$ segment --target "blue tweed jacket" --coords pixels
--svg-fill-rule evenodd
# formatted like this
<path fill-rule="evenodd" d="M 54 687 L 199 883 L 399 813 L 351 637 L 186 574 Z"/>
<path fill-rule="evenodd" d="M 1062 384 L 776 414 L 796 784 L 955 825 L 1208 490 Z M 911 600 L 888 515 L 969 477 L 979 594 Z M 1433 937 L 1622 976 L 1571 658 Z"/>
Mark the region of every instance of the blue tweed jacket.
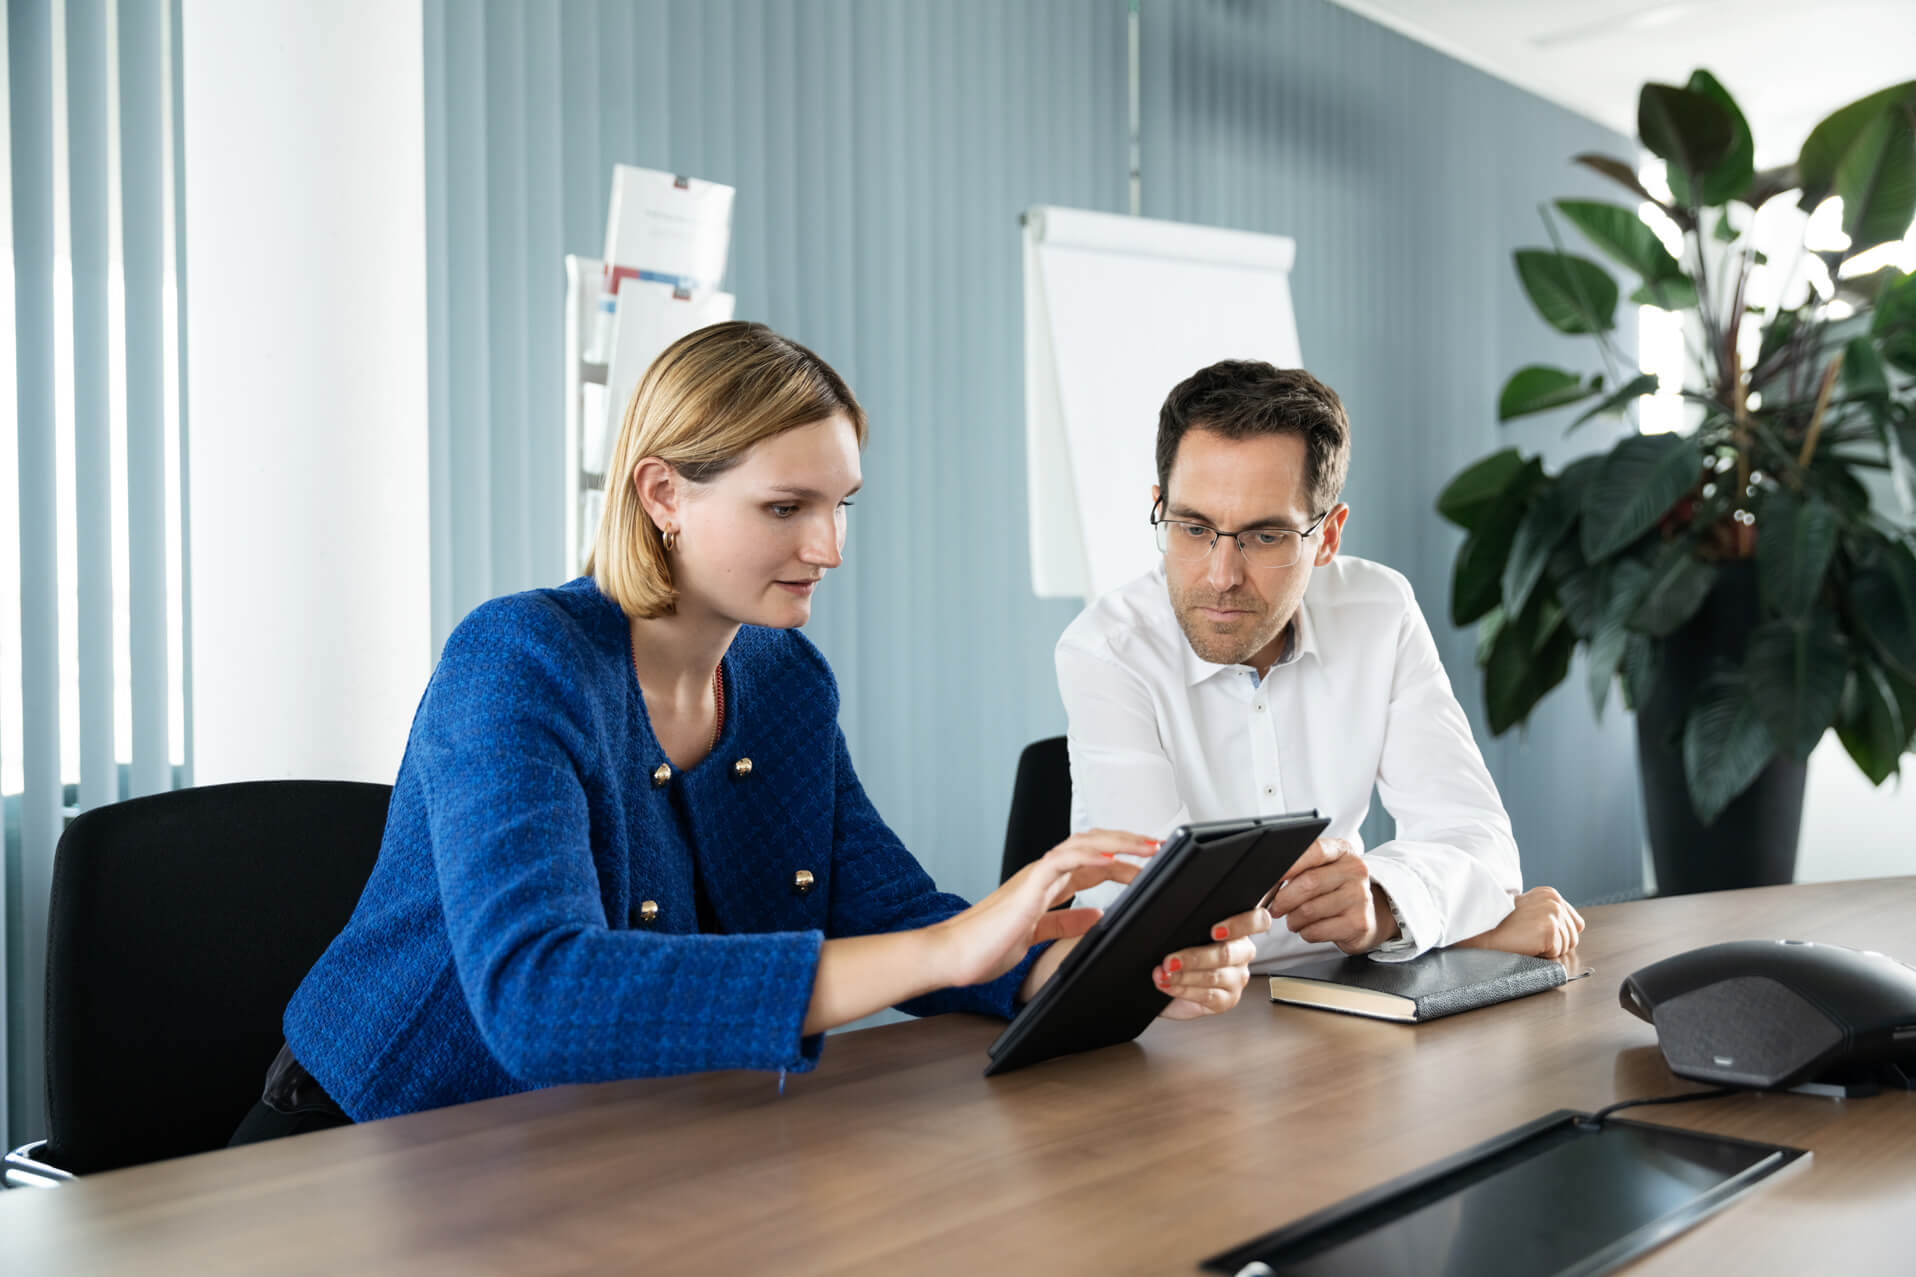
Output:
<path fill-rule="evenodd" d="M 300 984 L 283 1018 L 290 1049 L 348 1114 L 361 1121 L 554 1084 L 738 1068 L 810 1070 L 823 1042 L 800 1034 L 823 938 L 918 928 L 960 912 L 967 902 L 940 892 L 866 799 L 836 723 L 837 688 L 823 656 L 798 632 L 743 627 L 723 661 L 727 710 L 719 746 L 699 766 L 659 781 L 665 757 L 653 734 L 632 669 L 627 619 L 589 578 L 557 588 L 503 597 L 480 606 L 451 635 L 415 716 L 376 867 L 349 923 Z M 966 1009 L 1005 1016 L 1036 951 L 994 983 L 931 994 L 902 1006 L 916 1015 Z M 694 874 L 718 933 L 700 935 Z M 813 875 L 809 892 L 794 885 L 800 869 Z"/>

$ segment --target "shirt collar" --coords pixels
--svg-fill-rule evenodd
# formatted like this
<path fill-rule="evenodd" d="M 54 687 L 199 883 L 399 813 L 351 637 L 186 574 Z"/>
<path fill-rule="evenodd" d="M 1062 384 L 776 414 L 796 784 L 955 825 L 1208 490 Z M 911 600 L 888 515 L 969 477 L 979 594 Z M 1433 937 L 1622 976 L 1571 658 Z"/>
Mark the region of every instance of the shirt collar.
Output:
<path fill-rule="evenodd" d="M 1271 668 L 1270 673 L 1295 665 L 1307 655 L 1315 656 L 1319 652 L 1307 594 L 1300 602 L 1289 628 L 1289 640 L 1286 652 Z M 1255 673 L 1254 668 L 1246 664 L 1225 665 L 1208 662 L 1197 654 L 1179 626 L 1186 684 L 1193 687 L 1224 672 L 1247 671 Z"/>

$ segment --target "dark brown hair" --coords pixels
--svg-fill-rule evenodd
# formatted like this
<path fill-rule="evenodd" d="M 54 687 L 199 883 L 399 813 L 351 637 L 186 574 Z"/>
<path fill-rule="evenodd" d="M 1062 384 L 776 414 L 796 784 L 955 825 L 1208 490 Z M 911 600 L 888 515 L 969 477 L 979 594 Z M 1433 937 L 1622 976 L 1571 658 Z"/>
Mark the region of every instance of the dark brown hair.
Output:
<path fill-rule="evenodd" d="M 1331 509 L 1339 499 L 1349 468 L 1350 428 L 1344 408 L 1336 392 L 1302 369 L 1281 369 L 1262 361 L 1224 360 L 1202 369 L 1173 388 L 1160 410 L 1156 447 L 1157 483 L 1168 502 L 1170 475 L 1184 435 L 1191 429 L 1204 429 L 1234 440 L 1266 435 L 1297 435 L 1306 445 L 1305 485 L 1313 517 Z"/>

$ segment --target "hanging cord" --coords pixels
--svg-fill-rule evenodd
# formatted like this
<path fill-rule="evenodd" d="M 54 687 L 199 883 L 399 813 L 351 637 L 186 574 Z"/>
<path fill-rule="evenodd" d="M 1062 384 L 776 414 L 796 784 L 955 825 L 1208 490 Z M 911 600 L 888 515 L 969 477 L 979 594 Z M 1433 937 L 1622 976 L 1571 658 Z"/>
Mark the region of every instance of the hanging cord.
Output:
<path fill-rule="evenodd" d="M 1141 215 L 1141 83 L 1140 64 L 1141 20 L 1139 0 L 1130 0 L 1128 17 L 1129 181 L 1129 200 L 1130 214 L 1135 217 Z"/>
<path fill-rule="evenodd" d="M 1672 1104 L 1720 1098 L 1742 1093 L 1746 1088 L 1720 1087 L 1682 1094 L 1626 1100 L 1605 1107 L 1586 1117 L 1577 1118 L 1576 1125 L 1582 1130 L 1599 1130 L 1610 1115 L 1624 1109 L 1643 1106 Z"/>

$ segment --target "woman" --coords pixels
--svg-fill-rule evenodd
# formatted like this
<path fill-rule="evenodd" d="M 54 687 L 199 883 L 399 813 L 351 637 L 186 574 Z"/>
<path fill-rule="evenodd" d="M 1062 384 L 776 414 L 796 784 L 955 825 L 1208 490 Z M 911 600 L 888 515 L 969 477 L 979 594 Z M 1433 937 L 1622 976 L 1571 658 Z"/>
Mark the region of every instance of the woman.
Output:
<path fill-rule="evenodd" d="M 1095 830 L 1064 842 L 975 905 L 939 892 L 865 798 L 836 723 L 837 689 L 823 657 L 799 632 L 820 579 L 840 561 L 866 421 L 844 381 L 812 353 L 756 324 L 726 323 L 684 337 L 654 362 L 631 399 L 610 461 L 611 489 L 586 576 L 560 588 L 498 598 L 473 611 L 451 635 L 415 717 L 377 865 L 349 923 L 307 976 L 285 1012 L 286 1045 L 236 1142 L 441 1106 L 551 1084 L 735 1068 L 807 1070 L 818 1060 L 824 1031 L 893 1004 L 918 1015 L 960 1009 L 1006 1016 L 1038 989 L 1098 911 L 1051 908 L 1101 880 L 1129 881 L 1154 842 L 1131 834 Z M 1217 943 L 1168 955 L 1153 974 L 1178 1019 L 1228 1009 L 1247 985 L 1252 936 L 1271 924 L 1261 908 L 1221 922 Z"/>

